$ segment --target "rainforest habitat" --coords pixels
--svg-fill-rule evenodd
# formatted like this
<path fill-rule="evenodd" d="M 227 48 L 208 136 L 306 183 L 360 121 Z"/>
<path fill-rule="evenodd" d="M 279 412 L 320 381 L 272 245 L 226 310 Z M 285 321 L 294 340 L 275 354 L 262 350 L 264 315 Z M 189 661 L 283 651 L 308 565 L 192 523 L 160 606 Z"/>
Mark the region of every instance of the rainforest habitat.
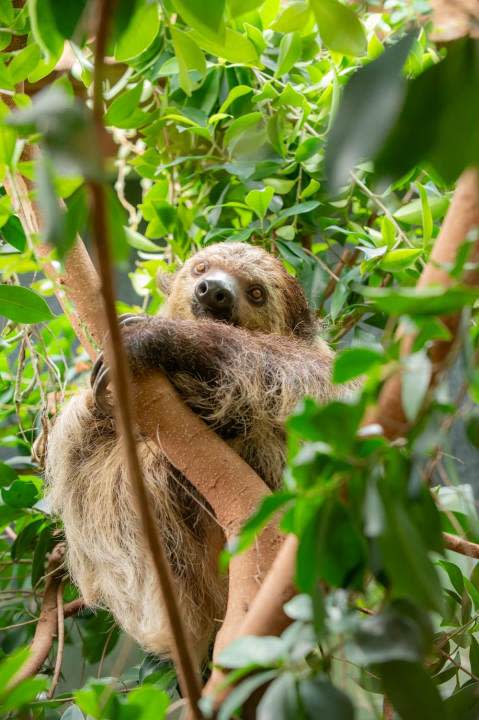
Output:
<path fill-rule="evenodd" d="M 0 718 L 24 720 L 161 720 L 165 718 L 291 720 L 474 720 L 479 717 L 479 511 L 479 8 L 475 1 L 461 0 L 0 0 Z"/>

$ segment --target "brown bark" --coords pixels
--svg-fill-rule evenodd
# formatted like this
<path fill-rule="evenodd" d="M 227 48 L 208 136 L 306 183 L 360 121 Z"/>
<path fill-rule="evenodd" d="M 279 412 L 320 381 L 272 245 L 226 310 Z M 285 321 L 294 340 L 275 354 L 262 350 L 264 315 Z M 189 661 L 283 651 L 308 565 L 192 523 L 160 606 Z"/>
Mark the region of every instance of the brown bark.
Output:
<path fill-rule="evenodd" d="M 42 600 L 42 607 L 30 648 L 30 654 L 26 661 L 9 683 L 9 687 L 14 687 L 23 680 L 36 674 L 40 671 L 50 651 L 58 631 L 57 598 L 57 593 L 62 581 L 62 571 L 64 552 L 64 546 L 59 544 L 52 550 L 47 566 L 45 587 Z"/>
<path fill-rule="evenodd" d="M 468 541 L 461 537 L 449 533 L 443 532 L 443 539 L 445 548 L 452 551 L 472 558 L 479 559 L 479 544 Z"/>
<path fill-rule="evenodd" d="M 475 169 L 469 169 L 464 172 L 459 181 L 451 204 L 427 264 L 422 273 L 417 285 L 419 289 L 429 286 L 438 285 L 447 288 L 454 283 L 446 268 L 454 264 L 457 254 L 470 232 L 479 227 L 479 172 Z M 396 372 L 384 385 L 379 397 L 377 408 L 368 416 L 368 422 L 381 424 L 386 437 L 392 439 L 405 435 L 410 428 L 401 403 L 401 374 Z M 460 314 L 453 314 L 441 318 L 451 332 L 451 339 L 447 341 L 434 341 L 429 351 L 429 356 L 432 362 L 433 372 L 431 386 L 436 384 L 449 359 L 455 344 L 460 321 Z M 410 352 L 416 335 L 405 333 L 401 331 L 401 356 L 406 357 Z M 464 273 L 463 283 L 476 286 L 479 282 L 479 270 L 475 270 Z M 479 261 L 479 241 L 476 240 L 471 259 L 472 263 Z"/>

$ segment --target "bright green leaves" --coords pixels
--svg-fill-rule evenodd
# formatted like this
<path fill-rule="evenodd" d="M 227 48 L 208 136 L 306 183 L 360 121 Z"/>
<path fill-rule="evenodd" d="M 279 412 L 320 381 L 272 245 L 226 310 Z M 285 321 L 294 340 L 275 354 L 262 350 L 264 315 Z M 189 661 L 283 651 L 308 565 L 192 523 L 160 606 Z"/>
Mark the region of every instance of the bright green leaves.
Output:
<path fill-rule="evenodd" d="M 378 309 L 395 316 L 403 315 L 420 316 L 426 316 L 445 315 L 459 311 L 465 307 L 474 303 L 479 297 L 479 290 L 458 286 L 445 289 L 441 286 L 431 286 L 420 289 L 408 287 L 393 289 L 368 287 L 364 286 L 360 289 L 364 296 L 372 301 Z"/>
<path fill-rule="evenodd" d="M 50 2 L 50 10 L 54 18 L 57 29 L 64 38 L 69 39 L 73 37 L 77 26 L 86 8 L 88 0 L 59 0 L 42 0 L 42 3 Z"/>
<path fill-rule="evenodd" d="M 225 40 L 225 31 L 224 18 L 225 0 L 212 0 L 208 4 L 207 12 L 203 0 L 172 0 L 174 6 L 181 16 L 185 23 L 198 32 L 214 42 L 218 42 L 222 44 Z"/>
<path fill-rule="evenodd" d="M 29 678 L 16 685 L 12 685 L 12 680 L 28 659 L 30 654 L 30 649 L 26 647 L 17 650 L 1 660 L 0 667 L 0 712 L 5 716 L 20 710 L 29 703 L 35 700 L 36 696 L 48 686 L 49 679 L 45 677 L 39 677 Z"/>
<path fill-rule="evenodd" d="M 326 167 L 331 188 L 336 189 L 347 182 L 350 172 L 359 161 L 374 156 L 380 148 L 394 123 L 402 102 L 405 90 L 405 81 L 401 72 L 414 39 L 412 33 L 393 45 L 389 46 L 379 58 L 358 70 L 346 86 L 336 119 L 329 135 L 326 150 Z"/>
<path fill-rule="evenodd" d="M 301 54 L 301 39 L 298 33 L 288 33 L 282 36 L 279 48 L 279 53 L 276 72 L 275 75 L 278 77 L 288 73 L 289 71 L 299 59 Z"/>
<path fill-rule="evenodd" d="M 343 383 L 358 377 L 383 361 L 383 355 L 376 350 L 365 347 L 354 347 L 342 351 L 336 358 L 333 371 L 333 382 L 338 383 Z"/>
<path fill-rule="evenodd" d="M 319 33 L 324 44 L 329 49 L 346 55 L 359 56 L 365 54 L 367 49 L 367 39 L 362 25 L 354 11 L 337 0 L 310 0 L 310 4 L 317 21 Z"/>
<path fill-rule="evenodd" d="M 44 299 L 36 293 L 28 288 L 21 287 L 16 285 L 2 285 L 0 287 L 0 315 L 9 319 L 15 322 L 24 323 L 34 323 L 47 321 L 51 319 L 53 315 L 48 305 Z"/>
<path fill-rule="evenodd" d="M 253 190 L 248 193 L 245 199 L 246 204 L 253 209 L 257 216 L 262 220 L 265 216 L 271 201 L 273 197 L 274 191 L 272 187 L 266 187 L 262 190 Z"/>
<path fill-rule="evenodd" d="M 117 38 L 114 50 L 115 58 L 120 62 L 128 61 L 137 57 L 147 49 L 152 44 L 159 30 L 159 20 L 158 3 L 146 0 L 137 0 L 133 3 L 129 3 L 127 21 L 124 27 Z"/>
<path fill-rule="evenodd" d="M 132 690 L 128 695 L 122 696 L 116 693 L 110 678 L 101 680 L 91 680 L 86 687 L 75 692 L 75 699 L 80 709 L 90 718 L 97 720 L 107 720 L 107 718 L 115 717 L 119 720 L 134 718 L 136 720 L 163 720 L 166 716 L 167 710 L 170 702 L 167 693 L 162 689 L 153 685 L 146 684 Z"/>
<path fill-rule="evenodd" d="M 179 70 L 179 77 L 180 85 L 187 95 L 191 95 L 194 85 L 190 75 L 190 71 L 194 70 L 198 71 L 200 78 L 203 78 L 206 72 L 206 63 L 203 53 L 194 40 L 185 32 L 172 26 L 171 31 L 172 40 L 178 62 Z"/>
<path fill-rule="evenodd" d="M 54 14 L 52 10 L 53 0 L 28 0 L 28 7 L 32 31 L 34 37 L 36 41 L 41 48 L 46 57 L 53 56 L 59 56 L 63 48 L 64 40 L 57 27 Z"/>
<path fill-rule="evenodd" d="M 312 18 L 312 12 L 307 2 L 292 2 L 283 9 L 271 26 L 271 29 L 280 32 L 290 33 L 291 32 L 302 31 L 310 25 Z"/>
<path fill-rule="evenodd" d="M 147 123 L 150 119 L 150 115 L 139 107 L 144 84 L 140 82 L 134 87 L 117 96 L 110 105 L 104 119 L 105 125 L 128 129 L 134 128 L 138 128 Z"/>

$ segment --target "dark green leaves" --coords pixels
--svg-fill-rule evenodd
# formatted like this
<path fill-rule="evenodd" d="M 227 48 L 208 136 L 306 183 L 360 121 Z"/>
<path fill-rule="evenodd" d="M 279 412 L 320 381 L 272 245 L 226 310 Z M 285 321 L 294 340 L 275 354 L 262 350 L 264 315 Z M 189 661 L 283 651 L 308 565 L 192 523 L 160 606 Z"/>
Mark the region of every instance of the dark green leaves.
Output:
<path fill-rule="evenodd" d="M 376 160 L 377 171 L 383 176 L 398 178 L 420 162 L 430 162 L 448 183 L 454 181 L 464 168 L 479 161 L 479 63 L 477 51 L 477 40 L 463 39 L 449 43 L 446 58 L 428 69 L 421 75 L 408 83 L 406 98 L 396 123 Z"/>
<path fill-rule="evenodd" d="M 35 292 L 27 288 L 14 285 L 0 285 L 0 315 L 6 317 L 15 322 L 24 323 L 34 323 L 47 321 L 54 316 L 45 300 Z"/>
<path fill-rule="evenodd" d="M 380 57 L 358 70 L 346 86 L 339 110 L 328 139 L 326 150 L 326 166 L 331 187 L 337 189 L 348 181 L 350 172 L 360 160 L 373 157 L 382 145 L 395 120 L 400 109 L 405 90 L 405 80 L 402 74 L 402 69 L 414 39 L 414 35 L 410 34 L 395 44 L 388 47 Z"/>
<path fill-rule="evenodd" d="M 383 683 L 385 692 L 402 720 L 451 720 L 455 716 L 449 716 L 439 694 L 436 686 L 422 665 L 418 663 L 411 663 L 400 661 L 394 661 L 380 666 L 378 671 Z"/>

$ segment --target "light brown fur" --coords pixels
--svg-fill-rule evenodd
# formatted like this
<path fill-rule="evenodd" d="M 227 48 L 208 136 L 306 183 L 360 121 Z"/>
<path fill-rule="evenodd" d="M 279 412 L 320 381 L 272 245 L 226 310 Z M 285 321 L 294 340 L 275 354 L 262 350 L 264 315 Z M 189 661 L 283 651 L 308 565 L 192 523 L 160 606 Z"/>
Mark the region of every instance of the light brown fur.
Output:
<path fill-rule="evenodd" d="M 332 352 L 318 336 L 299 284 L 287 274 L 280 262 L 264 251 L 248 245 L 224 244 L 205 249 L 189 260 L 173 280 L 171 292 L 160 318 L 148 318 L 124 333 L 134 374 L 147 371 L 152 365 L 161 366 L 187 403 L 211 425 L 259 474 L 272 489 L 279 486 L 285 462 L 283 423 L 301 397 L 308 394 L 322 402 L 345 393 L 330 383 Z M 68 402 L 55 423 L 48 445 L 46 476 L 51 509 L 63 520 L 68 552 L 68 565 L 73 579 L 89 605 L 109 608 L 119 624 L 145 648 L 156 653 L 169 653 L 170 645 L 163 609 L 139 525 L 112 419 L 97 412 L 90 390 L 84 390 Z M 222 536 L 208 507 L 185 478 L 173 468 L 157 448 L 138 437 L 138 449 L 162 538 L 174 572 L 181 611 L 200 658 L 204 656 L 225 608 L 226 580 L 220 577 L 207 549 L 221 544 Z M 267 302 L 259 308 L 250 304 L 242 293 L 239 299 L 238 328 L 208 319 L 196 319 L 191 309 L 194 265 L 203 260 L 231 274 L 242 288 L 259 281 L 267 288 Z"/>

